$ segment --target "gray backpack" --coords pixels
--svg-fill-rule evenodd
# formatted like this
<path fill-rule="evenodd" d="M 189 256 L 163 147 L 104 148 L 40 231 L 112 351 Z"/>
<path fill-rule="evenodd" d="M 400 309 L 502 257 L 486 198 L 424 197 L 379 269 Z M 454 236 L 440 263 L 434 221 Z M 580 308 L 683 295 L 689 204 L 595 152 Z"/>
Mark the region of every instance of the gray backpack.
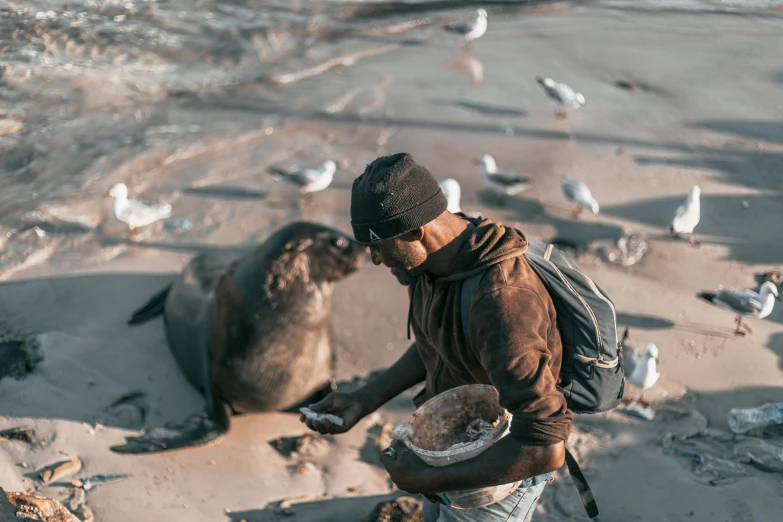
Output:
<path fill-rule="evenodd" d="M 594 282 L 580 271 L 563 253 L 551 245 L 528 237 L 529 246 L 524 256 L 544 284 L 555 306 L 563 353 L 560 375 L 561 385 L 557 388 L 564 394 L 569 409 L 574 412 L 591 414 L 608 411 L 618 406 L 622 400 L 625 382 L 621 354 L 621 345 L 617 337 L 616 314 L 614 304 Z M 598 510 L 589 487 L 573 456 L 567 450 L 566 462 L 590 518 L 598 516 Z M 469 344 L 468 321 L 473 297 L 485 272 L 481 272 L 463 280 L 461 292 L 461 321 L 465 339 Z"/>

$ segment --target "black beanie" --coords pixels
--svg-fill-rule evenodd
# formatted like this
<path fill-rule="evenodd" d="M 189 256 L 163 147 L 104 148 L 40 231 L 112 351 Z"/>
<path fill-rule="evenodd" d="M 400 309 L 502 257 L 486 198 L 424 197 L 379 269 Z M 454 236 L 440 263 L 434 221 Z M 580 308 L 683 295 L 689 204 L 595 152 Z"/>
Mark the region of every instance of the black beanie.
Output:
<path fill-rule="evenodd" d="M 352 186 L 351 207 L 351 222 L 355 238 L 359 241 L 367 243 L 399 236 L 429 223 L 446 210 L 447 201 L 436 180 L 426 168 L 414 162 L 410 154 L 400 153 L 395 155 L 379 157 L 367 166 L 363 174 L 355 179 Z"/>

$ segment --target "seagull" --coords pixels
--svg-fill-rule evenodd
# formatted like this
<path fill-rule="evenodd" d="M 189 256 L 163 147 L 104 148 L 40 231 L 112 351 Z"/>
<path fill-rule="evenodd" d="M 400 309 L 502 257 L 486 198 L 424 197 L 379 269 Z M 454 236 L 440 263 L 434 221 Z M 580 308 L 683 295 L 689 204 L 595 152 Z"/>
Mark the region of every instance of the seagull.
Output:
<path fill-rule="evenodd" d="M 128 187 L 123 183 L 118 183 L 111 187 L 107 195 L 112 197 L 111 209 L 114 217 L 118 220 L 124 222 L 129 225 L 128 239 L 131 240 L 136 229 L 140 227 L 144 227 L 162 219 L 171 217 L 172 206 L 168 204 L 159 205 L 146 203 L 135 199 L 128 199 Z"/>
<path fill-rule="evenodd" d="M 489 154 L 485 154 L 474 161 L 481 166 L 481 177 L 485 185 L 500 195 L 500 203 L 502 204 L 506 196 L 512 196 L 523 192 L 533 187 L 533 181 L 529 178 L 523 177 L 514 171 L 504 170 L 499 170 L 493 157 Z"/>
<path fill-rule="evenodd" d="M 536 77 L 536 80 L 547 96 L 554 104 L 554 111 L 555 117 L 561 119 L 566 117 L 565 108 L 568 107 L 576 109 L 586 104 L 585 97 L 580 93 L 576 92 L 569 86 L 565 84 L 556 82 L 550 78 Z"/>
<path fill-rule="evenodd" d="M 682 234 L 688 234 L 691 245 L 698 246 L 699 244 L 694 237 L 693 231 L 700 221 L 700 186 L 694 185 L 691 189 L 686 199 L 677 209 L 671 224 L 667 227 L 667 231 L 671 234 L 679 236 Z"/>
<path fill-rule="evenodd" d="M 622 340 L 622 356 L 624 373 L 628 382 L 641 390 L 639 403 L 648 408 L 649 404 L 644 398 L 644 391 L 655 385 L 661 375 L 657 370 L 658 358 L 659 355 L 657 346 L 652 343 L 646 344 L 641 354 L 638 354 L 632 345 L 628 342 L 629 336 L 629 331 L 626 327 Z M 623 401 L 630 404 L 631 400 L 628 398 Z"/>
<path fill-rule="evenodd" d="M 446 25 L 445 30 L 463 35 L 465 40 L 464 47 L 469 50 L 474 40 L 479 38 L 484 35 L 487 29 L 487 12 L 481 8 L 476 10 L 477 19 Z"/>
<path fill-rule="evenodd" d="M 335 161 L 328 160 L 319 166 L 312 166 L 304 167 L 290 172 L 276 167 L 269 168 L 270 172 L 281 176 L 286 180 L 294 184 L 299 186 L 300 194 L 303 195 L 324 190 L 331 184 L 336 168 Z"/>
<path fill-rule="evenodd" d="M 447 200 L 447 209 L 449 212 L 456 213 L 461 212 L 460 202 L 461 192 L 461 188 L 458 182 L 450 177 L 439 182 L 439 185 Z"/>
<path fill-rule="evenodd" d="M 584 208 L 590 209 L 594 215 L 598 215 L 599 211 L 599 204 L 593 197 L 587 185 L 581 181 L 570 179 L 560 176 L 560 186 L 566 200 L 575 206 L 573 213 L 574 220 L 578 217 Z"/>
<path fill-rule="evenodd" d="M 741 321 L 743 317 L 751 317 L 762 319 L 768 316 L 774 308 L 774 300 L 780 300 L 778 288 L 773 282 L 767 281 L 762 284 L 758 293 L 754 291 L 745 289 L 727 289 L 719 285 L 717 292 L 700 292 L 696 296 L 720 307 L 737 313 L 735 321 L 736 325 L 735 335 L 742 335 L 752 333 L 752 329 Z"/>

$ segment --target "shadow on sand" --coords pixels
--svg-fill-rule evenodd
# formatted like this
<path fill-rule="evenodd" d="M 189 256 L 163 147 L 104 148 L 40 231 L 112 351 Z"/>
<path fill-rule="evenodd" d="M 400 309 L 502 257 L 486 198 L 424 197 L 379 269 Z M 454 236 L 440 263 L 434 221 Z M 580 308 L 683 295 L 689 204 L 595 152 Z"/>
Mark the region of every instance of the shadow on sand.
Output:
<path fill-rule="evenodd" d="M 740 196 L 728 195 L 714 195 L 701 193 L 701 219 L 695 230 L 696 238 L 703 243 L 725 246 L 731 250 L 727 257 L 732 260 L 747 263 L 775 263 L 783 259 L 783 230 L 779 225 L 783 220 L 783 210 L 780 206 L 780 197 L 748 194 Z M 607 206 L 601 209 L 602 214 L 609 216 L 643 224 L 661 229 L 663 235 L 666 227 L 671 221 L 678 206 L 682 204 L 686 195 L 679 197 L 654 198 L 621 205 Z M 748 209 L 743 207 L 743 202 L 747 203 Z"/>

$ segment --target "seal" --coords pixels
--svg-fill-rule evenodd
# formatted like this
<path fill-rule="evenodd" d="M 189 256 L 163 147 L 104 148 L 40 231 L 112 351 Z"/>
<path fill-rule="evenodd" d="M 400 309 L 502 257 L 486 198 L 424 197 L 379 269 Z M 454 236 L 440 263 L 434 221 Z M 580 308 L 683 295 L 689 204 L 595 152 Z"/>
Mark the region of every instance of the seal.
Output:
<path fill-rule="evenodd" d="M 293 410 L 299 405 L 307 405 L 335 388 L 331 296 L 335 284 L 359 268 L 368 254 L 366 247 L 339 231 L 316 223 L 300 221 L 282 227 L 257 248 L 244 254 L 217 252 L 204 253 L 192 259 L 174 281 L 134 313 L 127 323 L 140 324 L 163 313 L 167 343 L 189 382 L 206 397 L 206 412 L 189 418 L 175 428 L 157 428 L 137 437 L 128 437 L 125 444 L 112 447 L 113 452 L 134 454 L 158 452 L 214 443 L 228 431 L 232 414 Z"/>

